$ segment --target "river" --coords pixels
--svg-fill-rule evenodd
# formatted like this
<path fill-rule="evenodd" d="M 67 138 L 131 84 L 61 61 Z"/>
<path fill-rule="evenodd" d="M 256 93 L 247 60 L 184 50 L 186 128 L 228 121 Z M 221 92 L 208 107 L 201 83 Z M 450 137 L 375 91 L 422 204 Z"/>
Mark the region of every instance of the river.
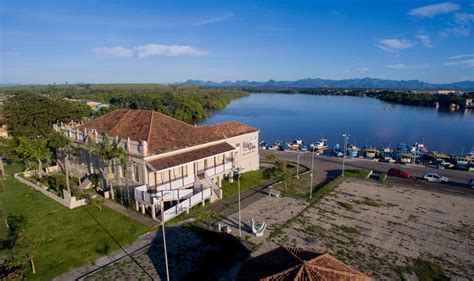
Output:
<path fill-rule="evenodd" d="M 308 144 L 323 138 L 328 139 L 330 146 L 343 143 L 342 133 L 348 132 L 351 136 L 349 142 L 358 146 L 373 145 L 380 147 L 385 147 L 390 145 L 395 148 L 399 143 L 403 142 L 411 145 L 416 142 L 426 144 L 430 150 L 460 154 L 469 152 L 474 146 L 474 112 L 466 110 L 455 112 L 439 111 L 434 108 L 410 106 L 387 103 L 374 98 L 341 96 L 324 96 L 297 94 L 253 93 L 246 97 L 235 99 L 221 111 L 215 112 L 204 121 L 201 125 L 233 120 L 239 121 L 260 129 L 260 140 L 264 140 L 271 144 L 274 140 L 281 139 L 289 142 L 295 139 L 301 139 Z"/>

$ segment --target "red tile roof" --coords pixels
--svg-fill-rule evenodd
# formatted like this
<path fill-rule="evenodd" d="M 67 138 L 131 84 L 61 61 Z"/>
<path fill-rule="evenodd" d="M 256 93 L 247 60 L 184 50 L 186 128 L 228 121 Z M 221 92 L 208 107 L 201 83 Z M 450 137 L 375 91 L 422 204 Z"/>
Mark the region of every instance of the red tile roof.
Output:
<path fill-rule="evenodd" d="M 257 129 L 235 121 L 226 122 L 212 125 L 202 126 L 193 126 L 163 114 L 149 110 L 118 109 L 78 126 L 79 129 L 95 129 L 100 133 L 105 133 L 110 136 L 117 136 L 124 139 L 129 138 L 135 141 L 147 141 L 149 154 L 158 154 L 177 150 L 220 140 L 244 134 L 258 131 Z"/>
<path fill-rule="evenodd" d="M 256 257 L 250 259 L 244 262 L 236 279 L 248 281 L 255 280 L 278 280 L 282 281 L 291 280 L 300 280 L 309 281 L 314 280 L 341 281 L 367 281 L 371 280 L 368 276 L 345 264 L 328 254 L 323 254 L 307 251 L 282 247 L 278 248 Z"/>
<path fill-rule="evenodd" d="M 154 160 L 149 163 L 158 170 L 166 169 L 194 161 L 212 156 L 218 154 L 234 150 L 235 148 L 231 145 L 225 142 L 214 145 L 208 146 L 204 148 L 197 149 L 171 156 L 162 158 Z"/>

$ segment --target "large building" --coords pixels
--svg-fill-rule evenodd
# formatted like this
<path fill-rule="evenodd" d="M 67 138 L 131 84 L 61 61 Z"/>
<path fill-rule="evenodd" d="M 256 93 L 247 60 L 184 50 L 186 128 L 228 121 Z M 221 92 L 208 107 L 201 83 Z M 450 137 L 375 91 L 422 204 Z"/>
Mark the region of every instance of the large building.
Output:
<path fill-rule="evenodd" d="M 146 110 L 137 110 L 119 109 L 82 124 L 55 125 L 55 129 L 63 133 L 81 147 L 83 151 L 71 165 L 76 176 L 81 177 L 99 174 L 104 162 L 84 144 L 88 142 L 95 143 L 103 142 L 105 137 L 115 146 L 124 148 L 128 156 L 127 170 L 123 168 L 117 159 L 111 161 L 107 168 L 107 183 L 113 196 L 114 186 L 123 186 L 124 182 L 134 187 L 134 197 L 137 210 L 150 213 L 151 217 L 166 221 L 197 204 L 215 200 L 222 197 L 221 183 L 224 178 L 231 178 L 236 170 L 243 172 L 259 169 L 258 140 L 258 130 L 238 122 L 227 122 L 204 126 L 193 126 L 157 112 Z"/>

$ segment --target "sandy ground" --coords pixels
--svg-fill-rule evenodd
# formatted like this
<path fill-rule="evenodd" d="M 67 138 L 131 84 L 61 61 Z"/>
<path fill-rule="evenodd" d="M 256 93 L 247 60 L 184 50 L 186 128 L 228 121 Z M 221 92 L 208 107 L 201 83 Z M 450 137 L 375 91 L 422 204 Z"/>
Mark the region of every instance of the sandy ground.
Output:
<path fill-rule="evenodd" d="M 402 270 L 413 263 L 414 259 L 420 258 L 440 265 L 449 276 L 457 280 L 467 280 L 474 275 L 474 205 L 472 196 L 464 196 L 439 193 L 430 189 L 410 188 L 401 184 L 383 184 L 353 179 L 349 179 L 340 183 L 333 192 L 313 206 L 308 208 L 298 216 L 295 216 L 307 206 L 307 202 L 302 199 L 265 197 L 242 210 L 242 221 L 249 226 L 252 217 L 260 223 L 264 221 L 271 226 L 264 236 L 258 238 L 250 234 L 248 226 L 243 229 L 243 237 L 256 245 L 253 257 L 281 245 L 298 247 L 321 252 L 328 252 L 376 279 L 399 279 Z M 232 234 L 238 235 L 238 230 L 234 227 L 237 220 L 237 214 L 233 214 L 221 222 L 233 227 Z M 269 237 L 272 228 L 274 233 Z"/>
<path fill-rule="evenodd" d="M 267 196 L 257 201 L 246 207 L 241 211 L 242 231 L 242 239 L 251 242 L 256 246 L 252 254 L 254 256 L 268 251 L 278 246 L 269 239 L 269 235 L 272 230 L 295 216 L 309 204 L 306 201 L 287 197 L 278 198 Z M 238 212 L 218 222 L 222 225 L 230 226 L 232 235 L 239 236 L 238 226 Z M 253 218 L 258 226 L 264 222 L 268 225 L 262 237 L 256 237 L 251 230 L 252 220 Z"/>

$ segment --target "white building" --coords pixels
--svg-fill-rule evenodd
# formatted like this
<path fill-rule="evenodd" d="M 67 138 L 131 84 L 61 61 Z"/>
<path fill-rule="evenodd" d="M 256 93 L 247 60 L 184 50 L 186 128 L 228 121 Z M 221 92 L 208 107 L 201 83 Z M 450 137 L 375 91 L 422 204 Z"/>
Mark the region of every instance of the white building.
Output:
<path fill-rule="evenodd" d="M 221 183 L 224 178 L 232 179 L 234 167 L 244 172 L 259 169 L 258 140 L 259 130 L 237 122 L 227 122 L 205 126 L 193 126 L 157 112 L 146 110 L 137 110 L 119 109 L 79 125 L 56 125 L 55 129 L 64 133 L 67 137 L 83 147 L 87 152 L 87 146 L 81 145 L 88 142 L 102 142 L 106 136 L 112 144 L 125 149 L 129 158 L 126 176 L 118 161 L 113 161 L 108 169 L 107 181 L 108 185 L 115 186 L 122 184 L 127 180 L 134 186 L 134 197 L 137 211 L 148 212 L 154 218 L 159 217 L 164 222 L 200 203 L 216 200 L 222 197 Z M 90 175 L 99 173 L 98 159 L 90 152 L 79 158 L 75 166 L 79 174 Z"/>

